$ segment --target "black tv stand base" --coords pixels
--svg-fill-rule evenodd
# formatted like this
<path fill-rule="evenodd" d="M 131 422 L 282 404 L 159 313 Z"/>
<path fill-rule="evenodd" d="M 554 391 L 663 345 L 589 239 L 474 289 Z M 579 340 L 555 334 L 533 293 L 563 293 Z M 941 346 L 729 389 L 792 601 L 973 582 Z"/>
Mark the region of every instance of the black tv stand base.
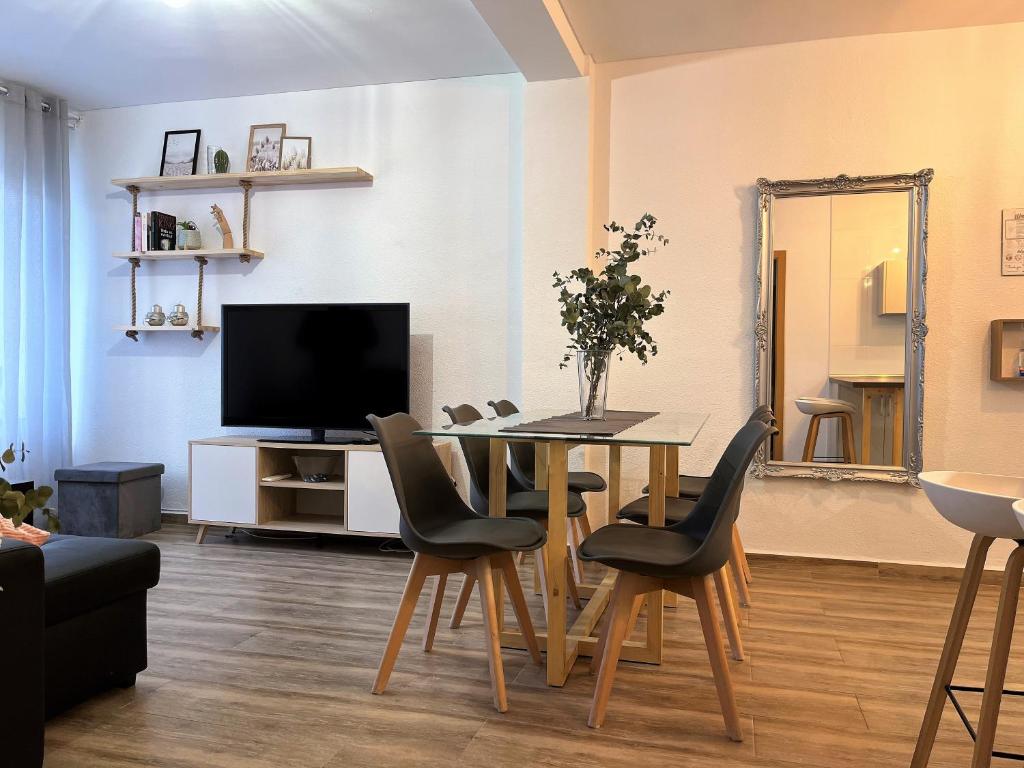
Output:
<path fill-rule="evenodd" d="M 378 443 L 376 436 L 371 432 L 342 432 L 328 437 L 323 429 L 313 429 L 308 437 L 293 436 L 280 438 L 276 437 L 258 438 L 257 442 L 269 442 L 312 445 L 322 444 L 327 445 L 373 445 Z"/>

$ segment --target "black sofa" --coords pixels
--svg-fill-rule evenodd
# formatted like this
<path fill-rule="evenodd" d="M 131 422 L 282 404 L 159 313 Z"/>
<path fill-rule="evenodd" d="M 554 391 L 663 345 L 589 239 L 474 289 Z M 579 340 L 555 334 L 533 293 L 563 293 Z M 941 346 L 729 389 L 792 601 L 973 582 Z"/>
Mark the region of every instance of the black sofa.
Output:
<path fill-rule="evenodd" d="M 44 720 L 108 688 L 133 686 L 136 674 L 147 667 L 146 592 L 159 582 L 160 550 L 151 542 L 55 535 L 42 548 L 0 537 L 0 640 L 5 658 L 0 677 L 0 763 L 15 768 L 36 768 L 43 763 Z"/>

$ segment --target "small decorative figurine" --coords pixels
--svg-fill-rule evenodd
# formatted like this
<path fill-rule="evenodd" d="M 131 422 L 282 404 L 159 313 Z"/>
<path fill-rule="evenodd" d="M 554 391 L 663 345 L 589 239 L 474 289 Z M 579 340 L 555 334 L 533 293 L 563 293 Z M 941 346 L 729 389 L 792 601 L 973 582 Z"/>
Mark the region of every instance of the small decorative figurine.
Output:
<path fill-rule="evenodd" d="M 222 235 L 223 241 L 222 246 L 225 250 L 234 248 L 233 235 L 221 208 L 214 203 L 211 207 L 211 213 L 215 219 L 215 223 Z"/>
<path fill-rule="evenodd" d="M 150 312 L 147 313 L 145 317 L 146 323 L 151 326 L 160 326 L 164 325 L 166 317 L 161 305 L 158 304 L 154 304 Z"/>
<path fill-rule="evenodd" d="M 173 326 L 186 326 L 189 321 L 189 316 L 183 304 L 175 304 L 173 310 L 169 317 L 170 324 Z"/>

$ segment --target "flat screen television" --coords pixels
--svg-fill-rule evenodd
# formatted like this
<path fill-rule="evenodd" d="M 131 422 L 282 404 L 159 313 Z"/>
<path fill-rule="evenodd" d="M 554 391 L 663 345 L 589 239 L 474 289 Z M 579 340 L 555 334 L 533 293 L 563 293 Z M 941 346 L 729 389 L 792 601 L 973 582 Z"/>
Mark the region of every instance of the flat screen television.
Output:
<path fill-rule="evenodd" d="M 386 415 L 409 411 L 410 367 L 410 316 L 408 303 L 384 304 L 235 304 L 222 307 L 222 424 L 226 426 L 268 427 L 310 429 L 312 442 L 325 442 L 325 430 L 367 431 L 366 414 Z"/>

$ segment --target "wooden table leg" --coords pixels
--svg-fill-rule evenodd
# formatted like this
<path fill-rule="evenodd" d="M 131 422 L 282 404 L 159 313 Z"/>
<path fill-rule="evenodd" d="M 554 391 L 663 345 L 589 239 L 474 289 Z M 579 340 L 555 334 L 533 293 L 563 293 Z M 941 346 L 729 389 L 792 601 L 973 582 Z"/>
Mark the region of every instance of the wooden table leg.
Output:
<path fill-rule="evenodd" d="M 666 476 L 665 469 L 666 446 L 653 444 L 650 448 L 649 469 L 649 526 L 665 526 L 665 517 Z M 663 643 L 663 621 L 664 591 L 658 590 L 648 595 L 647 628 L 647 649 L 653 653 L 657 663 L 661 662 Z"/>
<path fill-rule="evenodd" d="M 891 394 L 893 404 L 892 411 L 893 427 L 892 450 L 892 464 L 895 466 L 904 466 L 903 458 L 904 402 L 904 389 L 898 388 Z"/>
<path fill-rule="evenodd" d="M 679 469 L 679 446 L 675 445 L 665 446 L 665 497 L 678 497 L 680 492 Z M 675 608 L 677 603 L 677 595 L 670 591 L 664 591 L 664 604 L 666 608 Z"/>
<path fill-rule="evenodd" d="M 572 666 L 573 651 L 567 647 L 567 612 L 566 608 L 567 578 L 566 556 L 568 472 L 566 443 L 561 441 L 551 441 L 548 447 L 548 541 L 544 548 L 544 555 L 546 559 L 547 623 L 547 684 L 562 687 Z"/>
<path fill-rule="evenodd" d="M 534 442 L 535 456 L 535 468 L 534 477 L 536 490 L 546 490 L 548 486 L 548 444 L 544 442 Z M 543 550 L 534 551 L 533 588 L 534 594 L 546 596 L 541 580 L 541 569 L 540 560 L 543 556 Z"/>
<path fill-rule="evenodd" d="M 872 407 L 873 393 L 868 389 L 863 390 L 862 405 L 862 440 L 860 462 L 866 466 L 871 464 L 872 413 Z"/>
<path fill-rule="evenodd" d="M 608 465 L 607 514 L 605 524 L 615 524 L 616 516 L 621 508 L 621 445 L 608 445 Z"/>
<path fill-rule="evenodd" d="M 489 515 L 493 517 L 506 517 L 507 489 L 507 441 L 499 438 L 491 438 L 489 442 L 489 484 L 488 489 Z M 491 569 L 494 585 L 494 594 L 500 597 L 495 604 L 495 612 L 499 634 L 504 628 L 504 618 L 503 611 L 504 605 L 501 569 Z"/>
<path fill-rule="evenodd" d="M 974 537 L 952 614 L 911 764 L 911 768 L 923 768 L 927 766 L 947 698 L 946 687 L 952 682 L 963 641 L 974 605 L 989 549 L 995 539 L 978 534 Z"/>

